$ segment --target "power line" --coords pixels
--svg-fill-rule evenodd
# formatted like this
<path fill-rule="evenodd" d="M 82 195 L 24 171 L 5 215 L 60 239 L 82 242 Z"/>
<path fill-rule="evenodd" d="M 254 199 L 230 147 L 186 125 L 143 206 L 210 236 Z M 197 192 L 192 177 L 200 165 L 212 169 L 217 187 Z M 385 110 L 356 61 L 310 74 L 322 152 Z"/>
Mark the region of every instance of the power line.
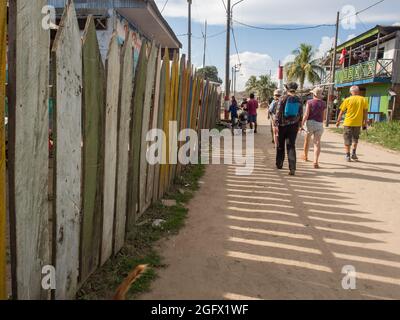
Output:
<path fill-rule="evenodd" d="M 225 9 L 225 13 L 226 12 L 228 11 L 227 8 L 227 7 L 224 0 L 222 0 L 223 5 Z"/>
<path fill-rule="evenodd" d="M 336 25 L 334 24 L 322 24 L 314 26 L 304 27 L 291 28 L 281 27 L 264 27 L 251 25 L 241 22 L 237 20 L 233 19 L 234 22 L 240 25 L 255 29 L 271 31 L 297 31 L 310 29 L 314 29 L 324 27 L 333 27 Z"/>
<path fill-rule="evenodd" d="M 162 14 L 165 9 L 169 1 L 170 0 L 166 0 L 162 9 L 160 12 L 161 12 Z"/>
<path fill-rule="evenodd" d="M 255 29 L 261 30 L 274 31 L 296 31 L 314 29 L 326 27 L 334 27 L 337 25 L 335 24 L 321 24 L 313 26 L 303 27 L 292 28 L 282 27 L 266 27 L 256 26 L 244 23 L 237 20 L 233 19 L 234 22 L 240 25 Z M 357 16 L 366 11 L 384 2 L 386 0 L 381 0 L 377 2 L 355 13 L 354 15 L 343 17 L 340 21 L 347 19 L 354 16 Z"/>
<path fill-rule="evenodd" d="M 356 13 L 355 15 L 358 15 L 378 5 L 384 2 L 386 0 L 381 0 L 376 3 Z"/>
<path fill-rule="evenodd" d="M 234 41 L 234 43 L 238 59 L 239 65 L 241 64 L 240 57 L 239 53 L 236 39 L 234 31 L 234 28 L 233 27 L 231 28 Z"/>
<path fill-rule="evenodd" d="M 216 37 L 225 33 L 226 33 L 226 30 L 224 30 L 222 31 L 211 35 L 207 35 L 207 39 Z M 203 35 L 202 36 L 198 36 L 192 35 L 193 38 L 198 39 L 204 39 L 204 33 L 202 32 Z M 183 34 L 179 34 L 175 36 L 182 37 L 186 36 L 189 34 L 187 33 Z"/>

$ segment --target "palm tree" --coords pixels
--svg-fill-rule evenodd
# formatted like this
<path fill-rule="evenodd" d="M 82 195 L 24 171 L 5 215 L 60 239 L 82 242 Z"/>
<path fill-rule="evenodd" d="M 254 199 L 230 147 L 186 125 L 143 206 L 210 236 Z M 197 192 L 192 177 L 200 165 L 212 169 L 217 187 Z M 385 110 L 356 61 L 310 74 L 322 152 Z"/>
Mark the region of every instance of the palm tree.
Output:
<path fill-rule="evenodd" d="M 257 91 L 259 98 L 260 96 L 261 101 L 266 101 L 273 96 L 274 91 L 277 89 L 277 84 L 273 82 L 270 76 L 268 75 L 261 75 L 259 80 L 257 82 Z"/>
<path fill-rule="evenodd" d="M 259 98 L 263 101 L 265 101 L 269 99 L 269 98 L 273 96 L 273 92 L 277 89 L 277 84 L 273 82 L 270 76 L 268 75 L 260 75 L 259 79 L 255 76 L 251 76 L 247 82 L 246 83 L 246 91 L 248 94 L 252 93 L 256 93 Z"/>
<path fill-rule="evenodd" d="M 252 93 L 252 92 L 257 90 L 257 77 L 255 76 L 251 76 L 246 83 L 246 91 L 248 94 Z"/>
<path fill-rule="evenodd" d="M 306 80 L 312 83 L 313 85 L 321 81 L 320 74 L 324 74 L 324 70 L 318 63 L 318 59 L 315 59 L 315 52 L 312 46 L 307 44 L 302 43 L 299 48 L 293 51 L 293 55 L 295 55 L 294 61 L 286 64 L 285 67 L 286 74 L 289 81 L 299 81 L 300 85 L 300 90 L 303 90 Z"/>

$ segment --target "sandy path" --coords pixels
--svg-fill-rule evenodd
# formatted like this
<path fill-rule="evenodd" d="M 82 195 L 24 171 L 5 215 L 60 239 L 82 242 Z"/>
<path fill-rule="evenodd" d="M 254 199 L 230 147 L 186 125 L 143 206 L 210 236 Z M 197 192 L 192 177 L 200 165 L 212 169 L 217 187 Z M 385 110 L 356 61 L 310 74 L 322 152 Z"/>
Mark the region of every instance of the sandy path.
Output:
<path fill-rule="evenodd" d="M 142 296 L 143 299 L 344 299 L 400 298 L 400 155 L 362 142 L 359 149 L 360 163 L 345 163 L 343 153 L 341 136 L 331 133 L 325 133 L 321 163 L 323 169 L 317 171 L 312 168 L 312 163 L 299 163 L 297 177 L 287 177 L 287 171 L 277 171 L 274 167 L 274 150 L 270 142 L 269 128 L 265 120 L 256 139 L 256 170 L 251 177 L 238 177 L 233 174 L 235 166 L 209 165 L 202 181 L 202 187 L 189 205 L 189 216 L 186 227 L 176 236 L 160 244 L 160 249 L 169 268 L 160 271 L 160 278 L 153 283 L 151 292 Z M 356 290 L 351 291 L 342 289 L 342 267 L 349 264 L 355 267 L 357 274 Z M 266 116 L 264 111 L 260 116 L 260 120 Z"/>

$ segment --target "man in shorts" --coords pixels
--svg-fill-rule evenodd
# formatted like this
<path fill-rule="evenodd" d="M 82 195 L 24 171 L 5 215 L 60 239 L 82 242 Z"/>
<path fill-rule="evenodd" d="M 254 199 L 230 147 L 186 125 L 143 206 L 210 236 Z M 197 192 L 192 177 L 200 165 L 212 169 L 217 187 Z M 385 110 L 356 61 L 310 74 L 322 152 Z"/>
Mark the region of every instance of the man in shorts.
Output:
<path fill-rule="evenodd" d="M 346 155 L 346 161 L 349 162 L 353 161 L 358 161 L 357 152 L 357 148 L 362 126 L 365 130 L 367 128 L 368 110 L 368 102 L 365 97 L 360 96 L 360 90 L 358 86 L 354 86 L 350 88 L 351 97 L 345 99 L 343 103 L 340 108 L 340 112 L 336 126 L 339 128 L 343 114 L 345 114 L 344 127 L 344 140 Z M 350 153 L 352 143 L 353 147 L 352 153 Z"/>
<path fill-rule="evenodd" d="M 250 94 L 250 100 L 247 104 L 248 120 L 250 127 L 253 131 L 254 128 L 254 133 L 257 133 L 257 110 L 259 107 L 258 102 L 255 98 L 255 96 L 254 94 Z"/>

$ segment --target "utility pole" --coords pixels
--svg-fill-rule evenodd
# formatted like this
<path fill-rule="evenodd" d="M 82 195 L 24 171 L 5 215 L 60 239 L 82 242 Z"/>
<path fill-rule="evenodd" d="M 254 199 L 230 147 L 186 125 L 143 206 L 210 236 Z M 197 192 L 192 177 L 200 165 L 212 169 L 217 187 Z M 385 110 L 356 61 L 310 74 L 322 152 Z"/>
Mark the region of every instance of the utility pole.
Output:
<path fill-rule="evenodd" d="M 188 0 L 188 61 L 190 65 L 192 60 L 191 54 L 192 50 L 191 45 L 192 32 L 191 27 L 192 18 L 191 17 L 191 10 L 192 0 Z"/>
<path fill-rule="evenodd" d="M 229 99 L 230 91 L 229 89 L 230 85 L 230 75 L 229 77 L 230 69 L 230 40 L 231 20 L 231 0 L 227 0 L 227 24 L 226 29 L 227 27 L 226 38 L 226 72 L 225 79 L 226 95 Z"/>
<path fill-rule="evenodd" d="M 225 77 L 225 101 L 227 105 L 229 104 L 230 90 L 230 41 L 231 19 L 231 0 L 227 0 L 227 24 L 226 29 L 227 27 L 226 34 L 226 56 Z M 228 111 L 226 105 L 225 112 L 225 119 L 229 119 Z"/>
<path fill-rule="evenodd" d="M 334 96 L 333 98 L 335 88 L 336 72 L 335 74 L 336 68 L 336 62 L 338 42 L 339 29 L 340 17 L 340 12 L 337 12 L 336 32 L 335 37 L 334 50 L 332 55 L 331 76 L 331 84 L 329 88 L 328 99 L 327 117 L 326 120 L 326 127 L 329 127 L 330 121 L 330 112 L 333 108 Z"/>
<path fill-rule="evenodd" d="M 204 40 L 204 44 L 203 61 L 203 69 L 204 69 L 206 65 L 205 66 L 206 60 L 206 54 L 207 38 L 207 19 L 205 22 L 205 29 Z"/>

